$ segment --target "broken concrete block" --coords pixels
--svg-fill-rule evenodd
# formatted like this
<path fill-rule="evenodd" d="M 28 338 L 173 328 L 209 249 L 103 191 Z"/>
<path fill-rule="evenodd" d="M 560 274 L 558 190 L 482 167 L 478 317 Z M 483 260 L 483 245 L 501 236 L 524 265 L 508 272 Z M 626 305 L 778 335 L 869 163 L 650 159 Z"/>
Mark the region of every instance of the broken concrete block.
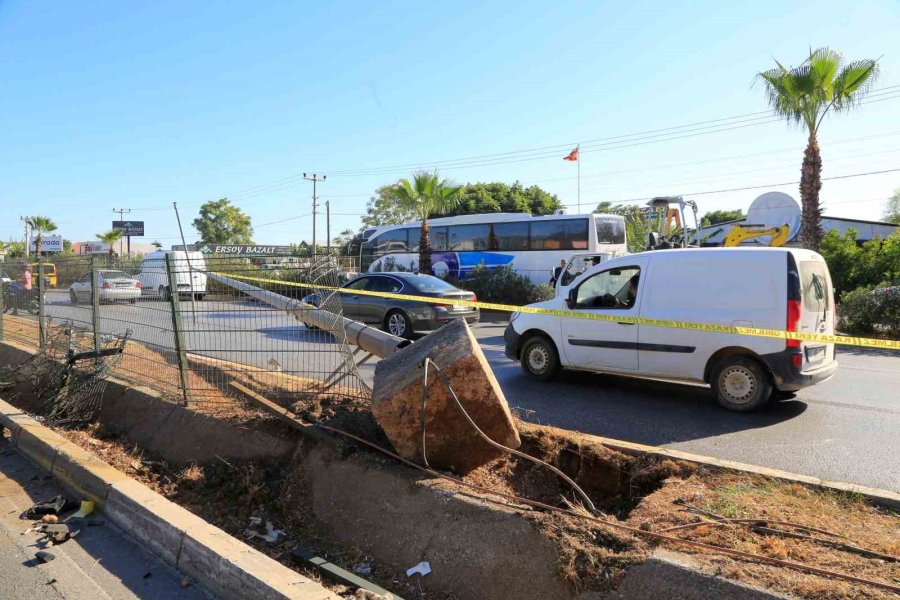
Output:
<path fill-rule="evenodd" d="M 479 427 L 493 440 L 508 447 L 517 448 L 521 442 L 504 395 L 477 341 L 464 320 L 457 320 L 379 362 L 376 366 L 372 402 L 373 415 L 398 453 L 408 459 L 422 463 L 422 391 L 425 357 L 429 358 L 442 370 L 467 412 Z M 464 474 L 502 455 L 502 451 L 485 442 L 465 419 L 447 390 L 434 371 L 429 370 L 428 399 L 425 415 L 426 433 L 426 456 L 431 466 Z"/>

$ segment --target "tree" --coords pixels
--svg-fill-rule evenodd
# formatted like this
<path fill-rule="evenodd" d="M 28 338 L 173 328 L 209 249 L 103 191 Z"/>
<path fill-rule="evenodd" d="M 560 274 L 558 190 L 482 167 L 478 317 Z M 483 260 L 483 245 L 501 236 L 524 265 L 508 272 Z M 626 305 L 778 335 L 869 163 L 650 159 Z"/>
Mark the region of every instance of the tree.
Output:
<path fill-rule="evenodd" d="M 3 247 L 5 248 L 7 258 L 21 258 L 25 256 L 25 242 L 11 239 L 7 242 L 3 243 Z"/>
<path fill-rule="evenodd" d="M 35 235 L 35 248 L 37 256 L 42 256 L 42 247 L 43 235 L 56 230 L 57 226 L 50 218 L 42 216 L 33 216 L 25 218 L 27 224 Z"/>
<path fill-rule="evenodd" d="M 416 218 L 416 214 L 408 210 L 397 201 L 396 185 L 386 185 L 378 188 L 368 202 L 366 209 L 366 215 L 361 218 L 364 227 L 374 227 L 386 225 L 399 225 L 410 221 Z"/>
<path fill-rule="evenodd" d="M 211 244 L 253 244 L 252 237 L 253 231 L 250 217 L 237 207 L 232 205 L 226 197 L 218 200 L 207 202 L 201 206 L 198 217 L 192 223 L 195 229 L 199 232 L 201 237 L 198 245 Z"/>
<path fill-rule="evenodd" d="M 786 68 L 776 61 L 777 67 L 757 74 L 764 83 L 767 101 L 775 113 L 791 123 L 803 123 L 808 133 L 808 139 L 801 170 L 800 194 L 802 206 L 801 237 L 806 248 L 818 251 L 820 247 L 824 232 L 821 223 L 822 212 L 819 201 L 822 162 L 817 135 L 820 126 L 828 111 L 843 112 L 857 105 L 862 97 L 871 89 L 879 73 L 877 60 L 868 59 L 846 62 L 840 53 L 826 47 L 810 51 L 809 57 L 798 67 Z"/>
<path fill-rule="evenodd" d="M 96 234 L 97 239 L 101 242 L 109 245 L 109 259 L 112 260 L 114 253 L 114 247 L 115 243 L 122 239 L 123 233 L 123 229 L 113 229 L 101 234 Z"/>
<path fill-rule="evenodd" d="M 883 218 L 887 222 L 900 225 L 900 188 L 898 188 L 887 202 Z"/>
<path fill-rule="evenodd" d="M 431 274 L 431 255 L 432 251 L 427 220 L 430 216 L 444 214 L 457 204 L 463 188 L 448 181 L 440 179 L 437 173 L 419 172 L 414 175 L 412 183 L 407 179 L 401 179 L 395 187 L 395 194 L 396 200 L 403 210 L 415 214 L 417 218 L 421 220 L 421 230 L 419 244 L 419 272 L 427 274 Z"/>
<path fill-rule="evenodd" d="M 721 210 L 708 212 L 701 218 L 701 227 L 707 228 L 717 224 L 732 221 L 742 220 L 747 217 L 741 209 L 736 209 L 734 210 Z"/>
<path fill-rule="evenodd" d="M 361 231 L 355 232 L 351 229 L 346 229 L 340 233 L 337 237 L 333 238 L 333 246 L 337 247 L 338 251 L 341 255 L 352 256 L 359 254 L 361 244 L 363 239 Z"/>
<path fill-rule="evenodd" d="M 466 184 L 461 193 L 459 203 L 448 212 L 447 216 L 488 213 L 511 212 L 528 213 L 534 215 L 549 215 L 562 208 L 562 204 L 556 195 L 552 195 L 535 185 L 525 189 L 520 182 L 516 181 L 512 186 L 499 182 L 483 182 Z"/>
<path fill-rule="evenodd" d="M 622 215 L 625 219 L 626 235 L 626 241 L 629 252 L 634 253 L 646 250 L 648 245 L 648 235 L 650 231 L 659 231 L 662 225 L 662 211 L 658 211 L 655 215 L 651 213 L 649 208 L 636 205 L 613 204 L 608 201 L 601 201 L 593 212 L 597 213 L 614 214 Z"/>

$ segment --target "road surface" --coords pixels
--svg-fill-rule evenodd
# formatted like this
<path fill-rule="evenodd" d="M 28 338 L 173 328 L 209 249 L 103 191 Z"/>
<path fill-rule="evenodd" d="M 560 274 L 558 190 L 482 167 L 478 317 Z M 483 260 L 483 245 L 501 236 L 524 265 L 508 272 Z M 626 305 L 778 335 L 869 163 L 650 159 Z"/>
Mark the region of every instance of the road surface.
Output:
<path fill-rule="evenodd" d="M 504 356 L 502 335 L 506 322 L 484 322 L 473 328 L 511 406 L 518 409 L 527 420 L 624 440 L 666 447 L 829 479 L 900 491 L 900 393 L 900 353 L 843 347 L 839 348 L 840 367 L 834 379 L 801 391 L 795 399 L 773 404 L 763 411 L 748 414 L 727 412 L 717 406 L 709 389 L 603 375 L 564 371 L 556 381 L 541 383 L 526 379 L 518 365 Z M 186 347 L 190 351 L 224 359 L 321 377 L 339 364 L 341 356 L 326 333 L 308 331 L 289 316 L 252 302 L 195 302 L 196 314 L 190 314 L 190 304 L 184 304 L 182 318 L 186 330 Z M 171 317 L 165 302 L 147 301 L 132 305 L 103 305 L 101 329 L 110 332 L 132 327 L 135 340 L 171 346 Z M 90 321 L 87 307 L 71 307 L 63 293 L 52 292 L 47 312 L 59 320 L 75 318 Z M 371 384 L 375 360 L 359 369 L 364 380 Z"/>
<path fill-rule="evenodd" d="M 133 540 L 99 515 L 97 519 L 102 525 L 86 527 L 75 537 L 59 545 L 47 548 L 38 543 L 39 536 L 26 531 L 34 522 L 18 518 L 21 513 L 38 501 L 54 497 L 62 491 L 46 474 L 16 452 L 3 438 L 0 442 L 0 597 L 4 600 L 126 600 L 139 598 L 143 600 L 208 600 L 214 597 L 192 583 L 189 587 L 181 587 L 183 576 L 141 547 Z M 43 563 L 34 557 L 39 549 L 48 549 L 56 558 L 48 563 Z"/>

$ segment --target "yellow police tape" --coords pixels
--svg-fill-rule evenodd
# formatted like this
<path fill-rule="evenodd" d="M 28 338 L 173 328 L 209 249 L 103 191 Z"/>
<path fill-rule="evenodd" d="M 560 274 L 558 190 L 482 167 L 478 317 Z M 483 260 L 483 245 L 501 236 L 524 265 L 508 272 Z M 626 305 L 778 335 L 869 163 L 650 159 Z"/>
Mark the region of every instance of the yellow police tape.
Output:
<path fill-rule="evenodd" d="M 282 280 L 221 273 L 212 274 L 240 280 L 277 284 L 285 286 L 311 288 L 334 291 L 351 294 L 455 306 L 464 306 L 497 311 L 547 315 L 569 318 L 622 323 L 720 333 L 737 335 L 817 342 L 884 349 L 900 350 L 900 340 L 894 340 L 799 332 L 791 332 L 774 329 L 719 325 L 594 313 L 590 312 L 551 309 L 529 306 L 521 306 L 435 297 L 426 297 L 385 292 L 377 292 L 291 282 Z"/>

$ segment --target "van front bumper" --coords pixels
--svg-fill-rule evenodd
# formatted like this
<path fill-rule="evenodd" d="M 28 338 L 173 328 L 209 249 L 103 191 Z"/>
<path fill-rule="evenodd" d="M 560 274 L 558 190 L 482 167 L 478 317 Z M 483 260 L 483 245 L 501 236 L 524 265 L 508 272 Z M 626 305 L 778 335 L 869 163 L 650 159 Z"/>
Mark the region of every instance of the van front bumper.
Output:
<path fill-rule="evenodd" d="M 504 331 L 505 351 L 505 355 L 512 360 L 518 360 L 520 347 L 521 335 L 514 330 L 512 323 L 510 323 Z"/>
<path fill-rule="evenodd" d="M 792 351 L 784 351 L 776 353 L 763 355 L 761 357 L 773 375 L 775 386 L 778 390 L 792 392 L 824 381 L 833 376 L 839 366 L 837 360 L 833 360 L 828 364 L 812 370 L 802 371 L 793 364 L 792 358 L 796 353 Z"/>

